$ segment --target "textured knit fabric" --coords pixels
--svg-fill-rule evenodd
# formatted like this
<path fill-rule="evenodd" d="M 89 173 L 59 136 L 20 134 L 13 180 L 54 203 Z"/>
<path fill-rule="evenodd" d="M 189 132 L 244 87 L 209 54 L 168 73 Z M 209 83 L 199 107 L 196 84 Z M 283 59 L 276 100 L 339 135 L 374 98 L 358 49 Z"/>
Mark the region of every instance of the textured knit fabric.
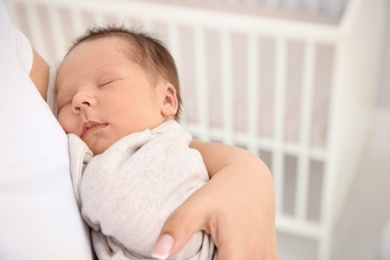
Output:
<path fill-rule="evenodd" d="M 208 180 L 208 174 L 199 152 L 188 147 L 192 136 L 181 127 L 175 120 L 169 120 L 154 129 L 128 135 L 117 142 L 103 153 L 94 157 L 85 144 L 76 135 L 69 135 L 72 177 L 76 196 L 78 200 L 84 220 L 88 223 L 92 230 L 92 235 L 95 251 L 100 259 L 149 259 L 162 227 L 168 216 L 194 192 L 204 185 Z M 216 259 L 216 249 L 209 235 L 203 232 L 197 232 L 192 238 L 185 248 L 173 259 Z"/>

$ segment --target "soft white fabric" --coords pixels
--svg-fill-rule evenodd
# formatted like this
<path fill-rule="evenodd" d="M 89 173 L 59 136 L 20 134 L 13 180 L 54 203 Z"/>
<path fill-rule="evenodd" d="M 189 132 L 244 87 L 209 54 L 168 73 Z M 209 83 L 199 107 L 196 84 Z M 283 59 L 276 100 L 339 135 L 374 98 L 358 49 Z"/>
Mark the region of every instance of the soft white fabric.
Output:
<path fill-rule="evenodd" d="M 188 147 L 192 136 L 187 132 L 174 120 L 169 120 L 154 129 L 128 135 L 117 142 L 103 153 L 92 158 L 92 154 L 83 141 L 73 134 L 68 135 L 71 154 L 71 170 L 74 187 L 81 209 L 83 217 L 93 230 L 93 242 L 98 259 L 149 259 L 163 225 L 168 216 L 194 192 L 204 185 L 208 180 L 208 175 L 200 153 Z M 203 232 L 197 232 L 183 250 L 177 254 L 175 259 L 211 259 L 216 258 L 216 250 L 210 236 Z"/>
<path fill-rule="evenodd" d="M 69 171 L 69 159 L 67 147 L 67 137 L 34 86 L 28 75 L 32 65 L 32 49 L 26 37 L 11 24 L 5 5 L 0 1 L 0 118 L 1 122 L 0 135 L 0 259 L 26 259 L 30 260 L 39 259 L 79 259 L 83 260 L 92 258 L 88 233 L 81 219 L 73 193 Z"/>
<path fill-rule="evenodd" d="M 57 94 L 55 86 L 56 74 L 59 66 L 61 62 L 59 59 L 58 61 L 52 64 L 50 64 L 49 71 L 49 78 L 46 98 L 47 100 L 46 101 L 49 106 L 55 117 L 57 117 L 57 111 L 56 100 Z"/>

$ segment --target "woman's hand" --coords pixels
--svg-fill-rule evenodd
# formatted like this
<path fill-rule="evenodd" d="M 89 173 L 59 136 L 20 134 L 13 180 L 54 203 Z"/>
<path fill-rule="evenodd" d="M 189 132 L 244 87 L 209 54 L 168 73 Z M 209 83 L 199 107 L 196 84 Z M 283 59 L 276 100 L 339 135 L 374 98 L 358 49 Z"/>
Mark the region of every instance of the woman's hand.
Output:
<path fill-rule="evenodd" d="M 274 192 L 271 174 L 265 164 L 257 157 L 242 149 L 219 144 L 194 141 L 191 146 L 201 152 L 209 172 L 211 179 L 205 186 L 196 192 L 180 207 L 174 212 L 166 222 L 155 250 L 158 255 L 162 255 L 168 251 L 170 256 L 176 254 L 188 241 L 195 232 L 202 230 L 211 235 L 218 249 L 218 256 L 220 260 L 261 259 L 277 260 L 277 254 L 274 207 Z"/>

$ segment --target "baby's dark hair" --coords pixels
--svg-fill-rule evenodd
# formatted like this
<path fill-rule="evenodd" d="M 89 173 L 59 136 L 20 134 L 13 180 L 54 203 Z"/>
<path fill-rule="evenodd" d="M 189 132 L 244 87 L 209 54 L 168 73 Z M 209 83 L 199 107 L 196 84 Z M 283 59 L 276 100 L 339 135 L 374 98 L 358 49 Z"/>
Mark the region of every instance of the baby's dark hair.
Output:
<path fill-rule="evenodd" d="M 153 84 L 155 84 L 162 80 L 169 82 L 175 87 L 177 93 L 178 107 L 176 118 L 178 118 L 181 112 L 181 107 L 180 84 L 176 65 L 172 56 L 168 50 L 160 40 L 138 29 L 134 28 L 131 29 L 124 26 L 108 25 L 110 26 L 98 27 L 94 27 L 89 29 L 82 35 L 75 40 L 68 52 L 68 55 L 72 50 L 72 49 L 82 42 L 109 37 L 118 37 L 128 43 L 128 44 L 123 45 L 123 51 L 129 58 L 133 62 L 140 66 L 146 73 Z"/>

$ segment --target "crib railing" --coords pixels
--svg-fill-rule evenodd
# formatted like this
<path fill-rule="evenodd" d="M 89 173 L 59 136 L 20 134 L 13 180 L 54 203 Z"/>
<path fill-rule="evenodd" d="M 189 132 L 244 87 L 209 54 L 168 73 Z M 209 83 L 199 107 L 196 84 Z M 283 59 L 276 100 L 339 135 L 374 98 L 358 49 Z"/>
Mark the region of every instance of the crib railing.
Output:
<path fill-rule="evenodd" d="M 176 60 L 181 75 L 184 110 L 181 122 L 197 138 L 207 141 L 217 141 L 241 146 L 262 157 L 268 164 L 274 177 L 276 198 L 277 227 L 279 231 L 316 240 L 318 244 L 318 259 L 330 259 L 332 232 L 335 221 L 342 210 L 369 127 L 374 87 L 379 76 L 380 27 L 383 22 L 383 0 L 374 1 L 352 0 L 338 23 L 326 24 L 270 18 L 155 3 L 125 1 L 27 0 L 5 0 L 13 19 L 32 41 L 33 46 L 49 61 L 53 62 L 64 55 L 72 38 L 81 33 L 90 25 L 116 21 L 132 24 L 137 23 L 147 30 L 158 33 L 167 44 Z M 292 95 L 296 102 L 291 106 Z M 295 127 L 296 131 L 291 131 L 291 125 Z"/>

